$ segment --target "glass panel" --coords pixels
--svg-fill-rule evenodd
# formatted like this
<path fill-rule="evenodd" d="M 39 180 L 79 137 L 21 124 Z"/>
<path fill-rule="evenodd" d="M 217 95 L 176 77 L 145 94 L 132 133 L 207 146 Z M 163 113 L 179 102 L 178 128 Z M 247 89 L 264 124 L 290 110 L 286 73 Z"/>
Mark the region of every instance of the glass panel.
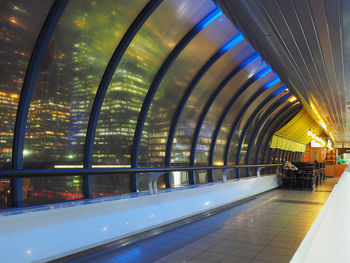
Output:
<path fill-rule="evenodd" d="M 281 97 L 285 95 L 285 93 L 281 93 L 268 102 L 256 116 L 252 122 L 248 129 L 242 145 L 242 152 L 246 152 L 251 139 L 255 139 L 252 142 L 250 156 L 249 160 L 249 164 L 255 164 L 255 156 L 256 152 L 254 150 L 256 146 L 257 140 L 259 133 L 256 133 L 255 137 L 253 138 L 252 138 L 254 131 L 255 133 L 257 129 L 261 130 L 259 129 L 261 128 L 257 127 L 258 123 L 266 112 L 272 105 L 281 99 Z M 241 163 L 245 163 L 246 161 L 247 156 L 242 154 L 241 157 Z M 261 127 L 262 127 L 264 123 L 271 116 L 268 116 L 266 120 L 262 123 Z"/>
<path fill-rule="evenodd" d="M 31 104 L 28 120 L 25 148 L 26 155 L 24 156 L 25 168 L 32 169 L 35 164 L 39 164 L 40 168 L 49 169 L 55 168 L 55 165 L 76 164 L 82 164 L 86 130 L 89 116 L 96 91 L 107 64 L 120 40 L 134 19 L 147 1 L 118 1 L 110 0 L 97 2 L 93 1 L 78 0 L 69 2 L 53 35 L 40 70 L 39 76 Z"/>
<path fill-rule="evenodd" d="M 271 121 L 283 108 L 291 102 L 287 101 L 284 103 L 276 109 L 264 123 L 260 129 L 258 133 L 259 135 L 257 139 L 262 140 L 259 152 L 258 163 L 261 163 L 263 152 L 267 143 L 268 135 L 270 135 L 272 131 L 271 130 L 273 126 L 272 122 Z M 280 123 L 284 121 L 289 120 L 294 117 L 296 113 L 289 115 L 289 111 L 287 110 L 288 111 L 282 113 L 281 116 L 276 119 L 274 123 Z M 264 161 L 266 164 L 267 160 L 267 156 L 266 155 Z M 253 148 L 253 152 L 255 152 L 259 149 Z M 264 134 L 262 134 L 262 131 L 264 131 Z"/>
<path fill-rule="evenodd" d="M 251 116 L 251 115 L 254 111 L 263 101 L 266 98 L 275 91 L 282 86 L 281 85 L 280 83 L 276 85 L 275 85 L 267 90 L 265 91 L 253 101 L 245 111 L 241 120 L 238 124 L 232 138 L 231 145 L 229 152 L 229 157 L 228 161 L 232 163 L 236 163 L 237 150 L 238 144 L 242 135 L 243 129 L 248 120 Z M 242 147 L 241 151 L 241 163 L 245 163 L 242 160 L 244 161 L 246 147 Z M 270 80 L 275 78 L 276 74 L 270 74 L 271 78 Z"/>
<path fill-rule="evenodd" d="M 239 142 L 241 136 L 244 136 L 242 133 L 245 125 L 252 114 L 261 104 L 266 98 L 272 94 L 278 89 L 281 87 L 281 83 L 278 83 L 262 93 L 259 97 L 255 99 L 251 105 L 248 108 L 244 114 L 242 119 L 238 125 L 235 132 L 232 140 L 235 141 Z M 240 163 L 243 164 L 245 163 L 245 156 L 247 148 L 247 143 L 246 145 L 244 140 L 241 148 Z M 230 157 L 232 161 L 232 162 L 236 162 L 237 148 L 233 148 L 231 143 L 230 153 Z M 272 98 L 269 102 L 270 103 L 265 103 L 265 109 L 266 111 L 266 106 L 270 104 L 273 100 Z M 254 124 L 254 120 L 260 120 L 257 118 L 258 117 L 254 118 L 250 124 Z M 263 114 L 263 110 L 260 110 L 259 113 Z M 279 99 L 281 94 L 278 95 Z M 246 136 L 244 137 L 247 138 L 251 138 Z"/>
<path fill-rule="evenodd" d="M 236 180 L 237 178 L 237 173 L 238 169 L 236 167 L 235 169 L 229 170 L 227 173 L 228 176 L 228 180 Z"/>
<path fill-rule="evenodd" d="M 271 72 L 260 78 L 256 81 L 248 88 L 243 93 L 236 101 L 229 111 L 221 127 L 216 144 L 214 154 L 214 164 L 222 164 L 224 161 L 224 150 L 226 146 L 228 136 L 233 123 L 238 116 L 239 113 L 246 103 L 254 93 L 271 79 L 271 77 L 275 73 Z M 233 140 L 230 147 L 237 147 L 238 142 Z M 230 163 L 231 159 L 229 155 L 229 164 L 231 165 L 236 163 L 234 161 Z"/>
<path fill-rule="evenodd" d="M 142 27 L 128 48 L 117 69 L 114 75 L 105 98 L 97 128 L 93 160 L 95 164 L 105 165 L 109 164 L 129 166 L 131 158 L 131 151 L 135 129 L 142 104 L 153 79 L 157 71 L 166 57 L 181 39 L 196 23 L 201 18 L 203 14 L 197 16 L 195 12 L 201 9 L 192 1 L 169 0 L 162 3 Z M 150 125 L 146 122 L 144 128 L 144 135 L 141 141 L 141 152 L 145 153 L 143 148 L 147 148 L 148 144 Z"/>
<path fill-rule="evenodd" d="M 253 144 L 252 153 L 254 153 L 254 155 L 250 158 L 253 160 L 258 163 L 261 163 L 262 158 L 262 154 L 263 148 L 265 144 L 267 139 L 265 135 L 267 134 L 265 131 L 265 129 L 268 127 L 265 125 L 271 125 L 271 121 L 282 108 L 286 106 L 289 102 L 284 102 L 284 103 L 275 109 L 272 113 L 264 122 L 261 126 L 257 133 L 256 139 Z M 259 149 L 257 149 L 257 144 L 259 140 L 263 140 Z M 255 155 L 256 157 L 256 152 L 259 150 L 258 156 L 258 160 L 256 160 Z M 264 135 L 263 132 L 262 134 L 263 130 L 264 132 Z"/>
<path fill-rule="evenodd" d="M 18 103 L 23 81 L 28 63 L 37 38 L 51 6 L 54 1 L 42 1 L 39 9 L 37 1 L 33 0 L 24 1 L 14 0 L 12 1 L 1 1 L 0 4 L 0 88 L 0 127 L 1 134 L 0 147 L 0 169 L 9 169 L 11 166 L 11 160 L 13 133 Z M 8 189 L 9 185 L 5 182 L 3 182 L 5 188 Z"/>
<path fill-rule="evenodd" d="M 42 177 L 30 179 L 23 179 L 23 193 L 24 205 L 37 205 L 41 204 L 59 202 L 72 200 L 79 199 L 83 198 L 83 182 L 82 177 L 78 176 L 66 176 L 64 177 L 52 176 L 50 177 Z"/>
<path fill-rule="evenodd" d="M 130 174 L 116 174 L 112 175 L 103 175 L 93 176 L 93 192 L 92 196 L 94 197 L 98 197 L 114 195 L 124 194 L 132 192 L 132 175 Z"/>
<path fill-rule="evenodd" d="M 199 149 L 209 149 L 213 133 L 217 124 L 217 122 L 223 111 L 226 106 L 240 87 L 246 82 L 249 77 L 268 65 L 260 59 L 256 59 L 242 70 L 238 74 L 234 76 L 220 93 L 212 105 L 203 123 L 199 136 L 198 145 L 198 149 L 196 155 L 196 164 L 208 164 L 208 151 L 204 151 L 204 157 L 201 153 Z M 217 142 L 220 148 L 221 142 Z"/>
<path fill-rule="evenodd" d="M 223 169 L 216 169 L 214 170 L 213 171 L 213 181 L 215 182 L 222 181 L 223 179 Z M 230 179 L 228 176 L 228 180 Z"/>
<path fill-rule="evenodd" d="M 174 171 L 176 172 L 171 172 L 171 187 L 176 187 L 174 188 L 182 187 L 188 185 L 189 185 L 189 179 L 188 172 L 184 172 Z"/>
<path fill-rule="evenodd" d="M 151 104 L 149 112 L 146 119 L 149 129 L 143 132 L 142 137 L 144 141 L 148 141 L 148 147 L 141 147 L 139 165 L 145 167 L 164 166 L 166 145 L 171 121 L 181 98 L 190 82 L 205 62 L 209 59 L 210 55 L 214 52 L 216 47 L 212 44 L 212 40 L 208 38 L 208 30 L 209 26 L 199 33 L 184 49 L 179 55 L 169 69 L 159 86 L 154 99 Z M 200 0 L 192 9 L 195 15 L 192 15 L 192 22 L 197 23 L 217 7 L 212 1 Z M 189 0 L 188 4 L 192 3 Z M 219 17 L 218 19 L 223 19 Z"/>
<path fill-rule="evenodd" d="M 228 64 L 237 65 L 242 57 L 237 55 L 237 50 L 246 44 L 242 42 L 217 61 L 206 73 L 199 82 L 193 91 L 181 115 L 175 137 L 172 155 L 172 162 L 176 165 L 182 165 L 189 162 L 189 158 L 192 136 L 200 113 L 205 103 L 210 95 L 213 91 L 223 79 L 232 69 L 231 67 L 227 67 Z M 207 30 L 203 31 L 203 34 L 207 35 L 211 42 L 213 51 L 212 55 L 222 47 L 225 43 L 238 34 L 238 32 L 229 20 L 224 16 L 217 20 L 207 27 Z M 203 44 L 198 47 L 198 52 L 203 54 L 203 51 L 201 47 Z"/>
<path fill-rule="evenodd" d="M 200 171 L 195 171 L 195 180 L 196 184 L 200 184 L 207 183 L 209 178 L 208 176 L 208 172 L 205 170 L 198 170 Z"/>
<path fill-rule="evenodd" d="M 148 181 L 150 177 L 151 175 L 152 177 L 152 173 L 140 173 L 138 174 L 139 182 L 139 190 L 142 191 L 148 191 L 149 189 L 148 185 Z M 160 175 L 157 181 L 157 188 L 160 189 L 166 188 L 166 175 L 164 174 L 165 175 Z"/>
<path fill-rule="evenodd" d="M 5 179 L 0 179 L 0 209 L 11 207 L 13 202 L 12 197 L 12 191 L 11 180 Z"/>

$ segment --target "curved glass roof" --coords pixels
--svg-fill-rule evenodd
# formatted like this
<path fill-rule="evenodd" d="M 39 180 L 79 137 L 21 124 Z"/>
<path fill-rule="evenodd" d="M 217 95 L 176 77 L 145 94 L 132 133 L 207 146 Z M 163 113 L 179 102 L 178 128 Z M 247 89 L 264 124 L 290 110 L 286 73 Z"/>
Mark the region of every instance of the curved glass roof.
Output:
<path fill-rule="evenodd" d="M 209 0 L 152 0 L 60 1 L 43 1 L 39 9 L 32 1 L 6 1 L 1 4 L 0 15 L 0 60 L 1 64 L 0 95 L 1 118 L 0 163 L 3 169 L 49 169 L 70 168 L 203 166 L 244 163 L 249 164 L 262 162 L 263 151 L 273 123 L 282 121 L 274 118 L 299 103 L 286 100 L 291 94 L 274 72 L 244 37 L 240 31 L 221 11 L 215 1 Z M 95 194 L 113 194 L 131 191 L 131 176 L 123 180 L 113 177 L 118 187 L 105 191 L 98 188 L 102 182 L 107 185 L 110 177 L 104 175 L 103 179 L 94 180 Z M 34 178 L 27 186 L 42 180 Z M 163 181 L 163 187 L 170 186 L 170 182 Z"/>

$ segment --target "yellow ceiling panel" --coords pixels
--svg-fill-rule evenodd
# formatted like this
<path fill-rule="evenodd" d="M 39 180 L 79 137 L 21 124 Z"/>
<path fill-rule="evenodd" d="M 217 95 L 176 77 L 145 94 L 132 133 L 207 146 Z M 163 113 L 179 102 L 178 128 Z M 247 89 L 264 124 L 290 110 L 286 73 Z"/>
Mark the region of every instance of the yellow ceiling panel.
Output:
<path fill-rule="evenodd" d="M 307 134 L 310 129 L 317 137 L 322 133 L 322 129 L 314 120 L 304 108 L 290 121 L 288 123 L 275 133 L 277 136 L 292 140 L 303 144 L 307 144 L 311 142 L 312 138 Z"/>

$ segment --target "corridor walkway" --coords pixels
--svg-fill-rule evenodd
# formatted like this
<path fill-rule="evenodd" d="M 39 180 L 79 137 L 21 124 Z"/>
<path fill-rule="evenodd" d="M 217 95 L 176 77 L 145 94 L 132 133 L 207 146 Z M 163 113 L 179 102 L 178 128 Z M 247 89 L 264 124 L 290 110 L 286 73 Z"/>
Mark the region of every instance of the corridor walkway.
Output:
<path fill-rule="evenodd" d="M 334 178 L 327 178 L 325 182 L 313 192 L 308 191 L 286 190 L 277 189 L 259 195 L 242 202 L 217 211 L 212 214 L 195 219 L 190 223 L 177 226 L 151 237 L 127 244 L 108 247 L 101 251 L 69 261 L 74 262 L 155 262 L 163 263 L 172 262 L 176 263 L 183 262 L 225 262 L 229 263 L 236 262 L 289 262 L 293 255 L 327 199 L 338 179 Z"/>

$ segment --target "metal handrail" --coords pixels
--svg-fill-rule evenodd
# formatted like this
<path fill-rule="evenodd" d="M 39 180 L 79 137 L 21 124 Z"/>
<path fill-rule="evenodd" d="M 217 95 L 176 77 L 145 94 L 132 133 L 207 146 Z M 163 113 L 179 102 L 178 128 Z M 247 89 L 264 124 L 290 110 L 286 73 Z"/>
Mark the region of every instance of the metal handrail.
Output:
<path fill-rule="evenodd" d="M 90 175 L 94 176 L 99 175 L 113 174 L 134 173 L 145 173 L 162 172 L 185 171 L 208 170 L 215 169 L 213 170 L 222 169 L 245 168 L 272 167 L 276 167 L 284 165 L 282 164 L 259 164 L 257 165 L 243 165 L 221 166 L 207 166 L 185 167 L 167 167 L 145 168 L 102 168 L 80 169 L 68 169 L 46 170 L 14 170 L 0 171 L 0 179 L 27 178 L 41 177 L 58 176 L 75 176 Z"/>

